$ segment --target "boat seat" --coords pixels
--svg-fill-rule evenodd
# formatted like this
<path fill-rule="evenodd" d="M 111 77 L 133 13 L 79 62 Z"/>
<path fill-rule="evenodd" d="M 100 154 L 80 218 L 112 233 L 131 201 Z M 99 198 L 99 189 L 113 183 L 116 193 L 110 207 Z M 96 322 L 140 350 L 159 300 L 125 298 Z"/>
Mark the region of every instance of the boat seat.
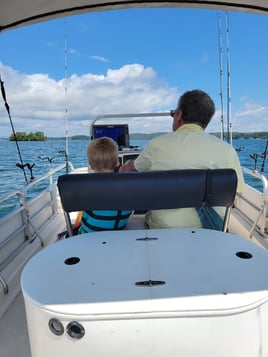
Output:
<path fill-rule="evenodd" d="M 237 178 L 235 170 L 231 169 L 188 169 L 182 170 L 139 172 L 105 173 L 67 174 L 59 176 L 58 181 L 58 187 L 63 209 L 65 213 L 67 228 L 69 235 L 73 235 L 72 225 L 69 214 L 70 212 L 96 210 L 150 210 L 201 207 L 205 204 L 210 207 L 215 206 L 222 206 L 226 207 L 223 229 L 225 231 L 227 227 L 230 210 L 233 204 L 236 192 Z"/>

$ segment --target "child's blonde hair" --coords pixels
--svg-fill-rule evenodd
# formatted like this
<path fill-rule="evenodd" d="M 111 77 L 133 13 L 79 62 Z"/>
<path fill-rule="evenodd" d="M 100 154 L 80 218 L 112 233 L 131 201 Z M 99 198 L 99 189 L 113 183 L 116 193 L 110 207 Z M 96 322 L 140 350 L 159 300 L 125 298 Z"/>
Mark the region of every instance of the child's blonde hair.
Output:
<path fill-rule="evenodd" d="M 87 155 L 89 164 L 94 171 L 102 172 L 109 171 L 113 171 L 119 165 L 118 152 L 118 148 L 117 144 L 113 139 L 106 137 L 101 137 L 91 141 L 87 148 Z"/>

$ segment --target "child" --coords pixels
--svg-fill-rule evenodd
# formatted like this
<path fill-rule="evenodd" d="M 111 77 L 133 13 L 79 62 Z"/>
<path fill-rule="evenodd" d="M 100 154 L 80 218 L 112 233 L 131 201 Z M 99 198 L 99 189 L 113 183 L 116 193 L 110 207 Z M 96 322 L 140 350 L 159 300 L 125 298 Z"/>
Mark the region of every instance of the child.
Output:
<path fill-rule="evenodd" d="M 119 165 L 118 151 L 118 147 L 116 143 L 113 139 L 106 137 L 102 137 L 91 141 L 87 148 L 87 152 L 88 162 L 93 173 L 109 173 L 114 172 Z M 126 226 L 128 218 L 131 215 L 132 211 L 128 210 L 95 210 L 91 211 L 84 211 L 82 215 L 81 226 L 78 231 L 78 234 L 88 233 L 94 231 L 120 230 Z"/>

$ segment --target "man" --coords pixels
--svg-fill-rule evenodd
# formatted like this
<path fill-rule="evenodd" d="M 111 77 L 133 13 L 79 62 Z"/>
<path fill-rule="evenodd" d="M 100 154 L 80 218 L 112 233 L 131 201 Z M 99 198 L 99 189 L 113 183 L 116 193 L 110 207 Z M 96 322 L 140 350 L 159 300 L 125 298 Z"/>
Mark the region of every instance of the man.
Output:
<path fill-rule="evenodd" d="M 171 170 L 175 169 L 232 168 L 236 170 L 238 181 L 238 192 L 242 192 L 243 182 L 243 175 L 239 160 L 236 152 L 230 145 L 214 136 L 209 134 L 204 131 L 215 112 L 215 107 L 214 103 L 207 93 L 200 90 L 193 90 L 185 93 L 180 97 L 177 109 L 171 112 L 173 119 L 173 132 L 159 136 L 149 142 L 137 159 L 126 164 L 121 167 L 120 171 L 140 171 Z M 150 228 L 202 227 L 199 217 L 195 209 L 191 208 L 179 209 L 152 211 L 147 218 L 148 223 Z M 218 213 L 223 217 L 223 209 L 217 208 Z"/>

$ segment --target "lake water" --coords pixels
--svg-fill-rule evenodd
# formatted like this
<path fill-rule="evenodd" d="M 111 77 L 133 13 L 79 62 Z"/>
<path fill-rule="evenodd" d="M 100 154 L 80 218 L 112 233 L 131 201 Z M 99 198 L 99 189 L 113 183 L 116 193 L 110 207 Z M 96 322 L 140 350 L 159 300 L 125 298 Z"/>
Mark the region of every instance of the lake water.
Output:
<path fill-rule="evenodd" d="M 33 175 L 36 179 L 41 176 L 49 170 L 50 165 L 47 159 L 43 160 L 40 158 L 48 157 L 53 158 L 52 167 L 65 163 L 65 156 L 58 151 L 64 151 L 66 147 L 65 140 L 49 140 L 44 142 L 19 142 L 19 146 L 24 164 L 28 163 L 33 166 Z M 15 165 L 20 162 L 15 142 L 11 142 L 7 140 L 0 140 L 0 197 L 9 192 L 18 189 L 22 190 L 25 184 L 25 178 L 22 170 Z M 254 169 L 254 160 L 249 156 L 255 153 L 259 154 L 264 152 L 266 141 L 265 139 L 237 139 L 232 141 L 235 148 L 243 148 L 238 154 L 242 165 L 249 169 Z M 69 149 L 69 159 L 75 167 L 87 166 L 86 149 L 88 142 L 87 140 L 70 140 L 68 145 Z M 245 178 L 246 182 L 258 189 L 262 191 L 262 185 L 260 181 L 251 178 L 246 175 Z M 11 208 L 13 204 L 0 204 L 0 218 L 6 210 Z M 130 144 L 142 147 L 146 146 L 146 141 L 135 140 Z M 268 158 L 263 172 L 265 176 L 268 177 Z M 262 163 L 262 158 L 258 157 L 257 168 L 260 171 Z M 26 169 L 28 180 L 30 177 L 30 171 Z"/>

